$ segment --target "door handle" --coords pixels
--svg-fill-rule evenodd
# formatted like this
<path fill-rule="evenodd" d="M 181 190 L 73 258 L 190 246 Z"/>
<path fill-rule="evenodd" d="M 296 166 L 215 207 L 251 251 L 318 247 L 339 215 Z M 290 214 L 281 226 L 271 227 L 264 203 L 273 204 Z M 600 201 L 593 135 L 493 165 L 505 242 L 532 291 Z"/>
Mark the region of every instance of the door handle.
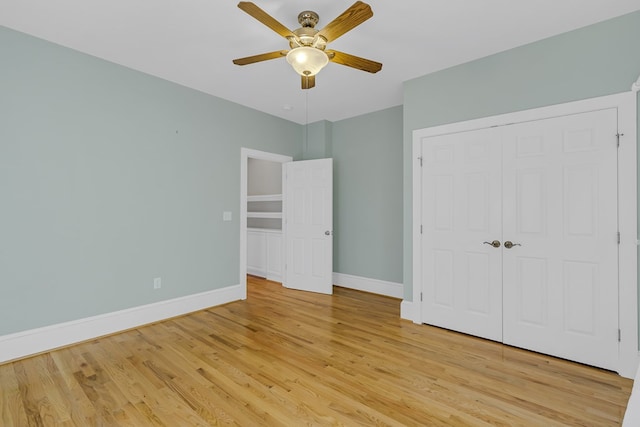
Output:
<path fill-rule="evenodd" d="M 495 248 L 499 248 L 501 244 L 498 240 L 494 240 L 491 242 L 486 242 L 488 241 L 483 242 L 483 244 L 487 244 L 493 246 Z M 505 241 L 505 245 L 506 247 L 506 243 Z"/>
<path fill-rule="evenodd" d="M 514 243 L 510 241 L 505 241 L 504 244 L 505 248 L 510 249 L 515 246 L 522 246 L 522 245 L 518 243 Z"/>
<path fill-rule="evenodd" d="M 331 231 L 327 230 L 324 234 L 328 236 L 331 235 Z"/>

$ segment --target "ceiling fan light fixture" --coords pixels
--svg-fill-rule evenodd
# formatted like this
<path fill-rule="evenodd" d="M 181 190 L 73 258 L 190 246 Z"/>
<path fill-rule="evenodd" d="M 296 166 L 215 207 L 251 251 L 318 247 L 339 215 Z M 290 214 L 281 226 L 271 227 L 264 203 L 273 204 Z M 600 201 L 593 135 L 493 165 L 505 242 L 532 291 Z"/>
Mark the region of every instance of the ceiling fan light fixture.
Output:
<path fill-rule="evenodd" d="M 287 61 L 300 76 L 314 76 L 328 64 L 329 58 L 325 52 L 317 48 L 306 46 L 301 46 L 290 50 L 286 56 Z"/>

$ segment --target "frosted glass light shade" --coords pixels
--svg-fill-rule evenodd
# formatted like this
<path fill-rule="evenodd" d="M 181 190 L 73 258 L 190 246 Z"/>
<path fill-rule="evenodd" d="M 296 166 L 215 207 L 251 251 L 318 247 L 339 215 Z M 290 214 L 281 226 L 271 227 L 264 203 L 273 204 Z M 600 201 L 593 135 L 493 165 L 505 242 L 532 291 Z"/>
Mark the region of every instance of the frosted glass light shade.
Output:
<path fill-rule="evenodd" d="M 286 56 L 287 61 L 294 69 L 297 73 L 303 76 L 311 76 L 315 75 L 328 64 L 329 60 L 325 52 L 316 48 L 305 46 L 290 49 Z"/>

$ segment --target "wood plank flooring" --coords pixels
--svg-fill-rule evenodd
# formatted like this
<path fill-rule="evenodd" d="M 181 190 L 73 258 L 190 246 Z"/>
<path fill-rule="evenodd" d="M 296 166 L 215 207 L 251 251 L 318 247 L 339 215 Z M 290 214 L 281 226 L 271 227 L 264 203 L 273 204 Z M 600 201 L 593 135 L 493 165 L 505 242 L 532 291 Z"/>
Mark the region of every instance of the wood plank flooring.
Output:
<path fill-rule="evenodd" d="M 0 425 L 5 426 L 279 426 L 323 425 L 494 426 L 619 426 L 633 382 L 608 372 L 436 328 L 415 324 L 399 319 L 399 300 L 336 287 L 333 297 L 289 290 L 278 284 L 250 277 L 247 301 L 236 302 L 0 366 Z"/>

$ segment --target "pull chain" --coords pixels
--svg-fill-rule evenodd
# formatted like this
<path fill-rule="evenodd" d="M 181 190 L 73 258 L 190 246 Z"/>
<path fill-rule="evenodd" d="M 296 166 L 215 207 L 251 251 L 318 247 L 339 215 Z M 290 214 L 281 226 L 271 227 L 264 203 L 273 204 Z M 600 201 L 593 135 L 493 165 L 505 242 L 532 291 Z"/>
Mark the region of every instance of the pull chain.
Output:
<path fill-rule="evenodd" d="M 307 89 L 305 92 L 305 152 L 309 151 L 308 150 L 308 123 L 309 125 L 308 118 L 308 95 L 309 91 Z"/>

